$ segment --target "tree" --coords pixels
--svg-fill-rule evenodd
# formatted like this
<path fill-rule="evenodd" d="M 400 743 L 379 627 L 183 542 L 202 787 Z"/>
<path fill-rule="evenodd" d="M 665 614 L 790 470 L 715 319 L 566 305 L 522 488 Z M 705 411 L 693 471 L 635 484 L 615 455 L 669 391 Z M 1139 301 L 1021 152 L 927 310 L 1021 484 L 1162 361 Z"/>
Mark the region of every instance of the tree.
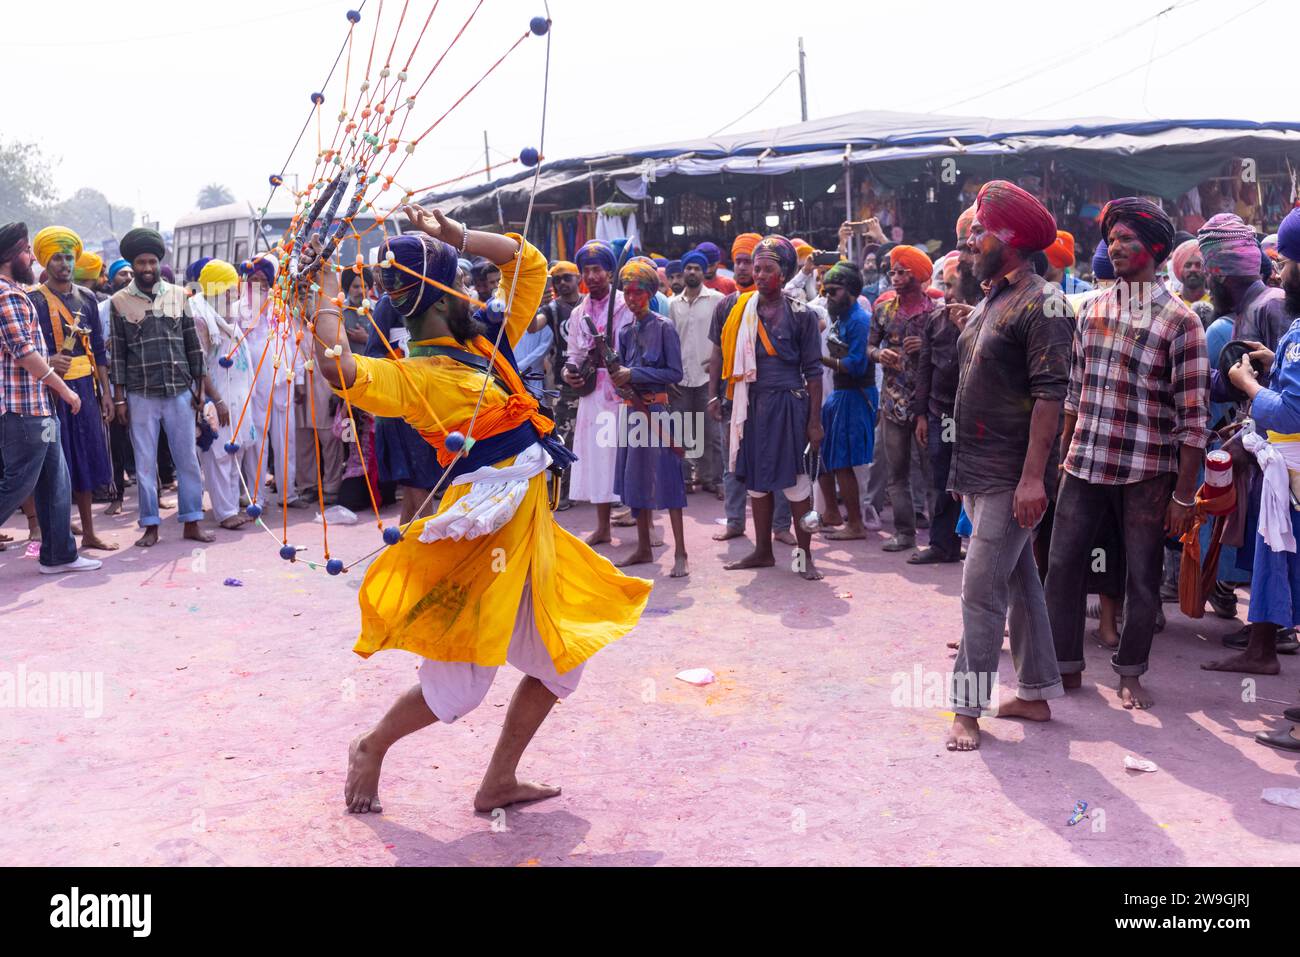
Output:
<path fill-rule="evenodd" d="M 31 224 L 39 218 L 40 210 L 54 200 L 51 166 L 36 144 L 13 141 L 0 143 L 0 222 L 21 221 Z"/>
<path fill-rule="evenodd" d="M 213 183 L 204 187 L 200 190 L 197 200 L 198 209 L 208 209 L 236 202 L 233 194 L 223 185 Z"/>
<path fill-rule="evenodd" d="M 73 229 L 81 236 L 88 249 L 99 249 L 110 240 L 120 237 L 133 225 L 135 215 L 133 208 L 112 205 L 104 194 L 92 188 L 81 188 L 70 197 L 42 211 L 36 222 L 55 223 Z"/>

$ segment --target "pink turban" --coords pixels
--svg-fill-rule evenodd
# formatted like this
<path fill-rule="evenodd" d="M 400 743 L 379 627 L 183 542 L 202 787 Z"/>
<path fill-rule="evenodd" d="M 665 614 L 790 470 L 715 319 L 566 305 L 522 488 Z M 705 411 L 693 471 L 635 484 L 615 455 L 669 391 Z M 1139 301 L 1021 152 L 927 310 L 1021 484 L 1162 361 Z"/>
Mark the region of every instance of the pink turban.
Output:
<path fill-rule="evenodd" d="M 1176 279 L 1182 282 L 1184 267 L 1193 254 L 1199 254 L 1199 245 L 1197 239 L 1189 239 L 1175 248 L 1171 258 L 1171 271 Z"/>

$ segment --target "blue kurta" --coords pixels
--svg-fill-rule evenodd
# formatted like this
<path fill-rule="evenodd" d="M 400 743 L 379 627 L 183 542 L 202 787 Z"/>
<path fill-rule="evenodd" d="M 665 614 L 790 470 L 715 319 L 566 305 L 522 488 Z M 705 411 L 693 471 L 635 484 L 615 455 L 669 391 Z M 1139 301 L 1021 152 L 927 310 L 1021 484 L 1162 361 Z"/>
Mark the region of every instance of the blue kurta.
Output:
<path fill-rule="evenodd" d="M 1300 562 L 1295 552 L 1273 552 L 1260 534 L 1256 539 L 1248 619 L 1252 623 L 1267 622 L 1286 627 L 1300 625 Z M 1286 434 L 1300 433 L 1300 320 L 1296 320 L 1278 343 L 1269 388 L 1258 393 L 1252 403 L 1251 412 L 1258 430 Z M 1294 534 L 1300 542 L 1300 513 L 1288 509 Z"/>
<path fill-rule="evenodd" d="M 871 463 L 873 457 L 876 410 L 878 403 L 878 391 L 873 381 L 868 382 L 866 378 L 870 365 L 867 355 L 870 318 L 856 302 L 849 314 L 837 320 L 835 327 L 838 337 L 848 345 L 850 354 L 840 359 L 840 368 L 835 374 L 835 389 L 822 407 L 821 416 L 825 435 L 821 449 L 823 470 L 832 471 Z"/>
<path fill-rule="evenodd" d="M 96 389 L 96 380 L 93 374 L 67 382 L 81 400 L 81 410 L 74 416 L 65 402 L 54 402 L 60 422 L 61 439 L 73 493 L 89 492 L 111 485 L 112 469 L 106 430 Z M 70 296 L 65 297 L 54 293 L 63 303 L 78 325 L 88 329 L 92 356 L 96 367 L 106 369 L 108 360 L 97 303 L 93 294 L 74 285 Z M 47 350 L 52 357 L 55 353 L 55 342 L 49 306 L 40 290 L 29 295 L 37 312 Z M 64 329 L 64 345 L 71 339 L 76 344 L 67 354 L 76 357 L 87 354 L 81 336 L 70 337 Z"/>
<path fill-rule="evenodd" d="M 634 509 L 680 509 L 686 506 L 685 487 L 680 460 L 671 449 L 674 439 L 680 446 L 684 424 L 671 415 L 667 402 L 646 402 L 646 413 L 625 404 L 620 420 L 614 491 L 624 504 Z M 643 394 L 658 394 L 679 383 L 683 376 L 679 335 L 672 321 L 659 314 L 650 312 L 623 329 L 619 335 L 618 352 L 621 363 L 632 371 L 631 387 Z"/>
<path fill-rule="evenodd" d="M 757 380 L 749 385 L 749 406 L 742 439 L 737 453 L 735 473 L 747 490 L 757 492 L 777 492 L 794 486 L 800 475 L 807 474 L 806 451 L 810 404 L 807 382 L 821 378 L 821 337 L 816 314 L 801 302 L 786 299 L 780 317 L 774 323 L 760 315 L 776 354 L 769 356 L 760 337 L 756 347 Z"/>

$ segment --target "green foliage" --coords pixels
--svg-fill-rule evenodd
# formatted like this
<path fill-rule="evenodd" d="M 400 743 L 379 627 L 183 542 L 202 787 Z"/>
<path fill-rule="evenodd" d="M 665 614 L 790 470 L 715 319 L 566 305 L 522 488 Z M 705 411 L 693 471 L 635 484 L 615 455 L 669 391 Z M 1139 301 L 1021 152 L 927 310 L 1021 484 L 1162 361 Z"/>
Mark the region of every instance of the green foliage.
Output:
<path fill-rule="evenodd" d="M 64 200 L 57 200 L 53 185 L 53 162 L 45 156 L 37 144 L 14 141 L 0 142 L 0 222 L 24 221 L 32 234 L 48 225 L 62 225 L 77 231 L 89 250 L 99 250 L 109 240 L 119 237 L 133 225 L 135 214 L 133 208 L 113 205 L 98 189 L 82 188 Z"/>
<path fill-rule="evenodd" d="M 235 202 L 235 196 L 223 185 L 213 183 L 203 187 L 198 194 L 197 203 L 198 208 L 202 210 L 230 204 Z"/>

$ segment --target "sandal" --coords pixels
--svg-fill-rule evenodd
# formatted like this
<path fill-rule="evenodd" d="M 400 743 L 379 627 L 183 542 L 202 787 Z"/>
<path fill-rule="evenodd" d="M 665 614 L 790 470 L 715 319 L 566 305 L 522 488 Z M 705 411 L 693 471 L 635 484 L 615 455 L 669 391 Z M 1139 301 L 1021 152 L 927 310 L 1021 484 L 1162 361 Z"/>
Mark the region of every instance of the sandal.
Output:
<path fill-rule="evenodd" d="M 1258 743 L 1280 750 L 1294 752 L 1300 752 L 1300 739 L 1295 738 L 1291 732 L 1294 728 L 1290 728 L 1285 731 L 1257 732 L 1255 739 Z"/>
<path fill-rule="evenodd" d="M 946 557 L 943 553 L 932 547 L 927 546 L 906 559 L 908 564 L 917 565 L 922 565 L 959 562 L 961 558 L 954 558 Z"/>

